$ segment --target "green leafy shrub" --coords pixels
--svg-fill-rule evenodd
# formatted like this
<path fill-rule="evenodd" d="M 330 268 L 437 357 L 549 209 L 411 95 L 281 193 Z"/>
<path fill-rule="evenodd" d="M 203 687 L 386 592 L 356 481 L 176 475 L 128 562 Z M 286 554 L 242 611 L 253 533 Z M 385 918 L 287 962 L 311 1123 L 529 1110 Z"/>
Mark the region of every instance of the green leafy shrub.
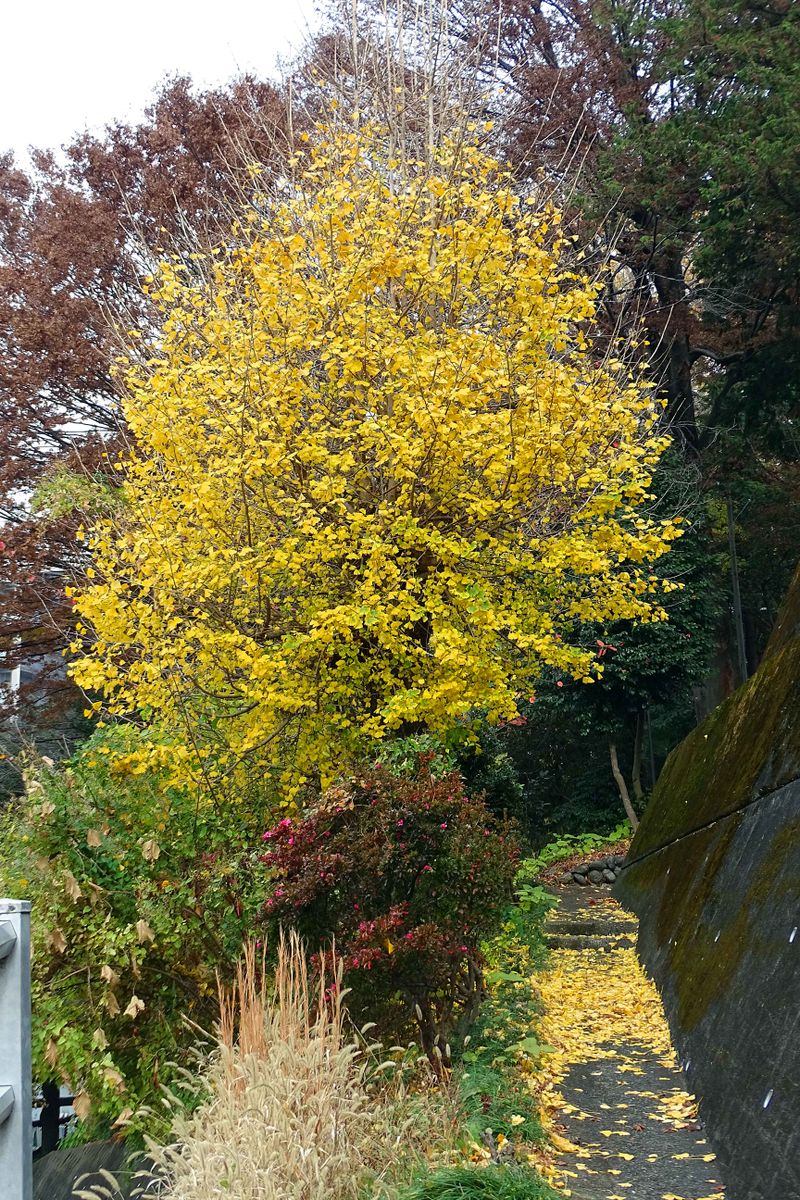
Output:
<path fill-rule="evenodd" d="M 35 1078 L 64 1080 L 78 1095 L 76 1104 L 86 1136 L 101 1134 L 152 1098 L 197 1038 L 184 1018 L 210 1030 L 217 1013 L 217 972 L 224 980 L 232 971 L 265 896 L 263 871 L 253 850 L 265 815 L 241 802 L 210 801 L 185 789 L 166 786 L 157 776 L 125 774 L 125 754 L 138 736 L 119 728 L 99 731 L 62 771 L 45 759 L 25 769 L 26 792 L 0 816 L 0 891 L 33 901 L 33 1041 Z"/>
<path fill-rule="evenodd" d="M 499 728 L 475 719 L 468 725 L 456 723 L 446 734 L 422 733 L 389 739 L 381 745 L 380 764 L 397 775 L 413 773 L 421 756 L 426 756 L 432 773 L 441 776 L 456 770 L 461 774 L 466 794 L 482 800 L 495 816 L 520 820 L 524 809 L 524 792 L 514 763 L 508 753 L 505 742 L 505 731 L 522 723 L 516 717 Z"/>
<path fill-rule="evenodd" d="M 530 1169 L 512 1166 L 492 1166 L 483 1168 L 463 1167 L 443 1168 L 432 1172 L 400 1193 L 400 1200 L 471 1200 L 481 1198 L 488 1200 L 550 1200 L 557 1195 Z"/>
<path fill-rule="evenodd" d="M 440 734 L 431 732 L 417 733 L 401 737 L 388 738 L 381 744 L 379 761 L 375 763 L 376 768 L 386 768 L 390 773 L 400 776 L 412 774 L 416 771 L 421 758 L 425 758 L 431 775 L 440 776 L 450 774 L 458 765 L 455 744 L 466 736 L 466 731 L 455 727 L 452 740 L 453 744 Z"/>
<path fill-rule="evenodd" d="M 541 1139 L 542 1133 L 537 1104 L 527 1081 L 540 1058 L 550 1048 L 539 1042 L 535 1029 L 541 1011 L 532 980 L 535 971 L 543 966 L 546 959 L 543 925 L 545 909 L 528 913 L 515 906 L 508 910 L 498 934 L 484 944 L 487 992 L 468 1044 L 462 1052 L 459 1088 L 471 1136 L 477 1142 L 487 1128 L 515 1142 L 533 1143 Z"/>
<path fill-rule="evenodd" d="M 431 773 L 440 776 L 456 770 L 460 773 L 466 794 L 481 799 L 492 814 L 503 819 L 512 819 L 518 823 L 529 840 L 536 832 L 527 826 L 528 801 L 517 765 L 509 752 L 510 734 L 519 733 L 527 723 L 527 717 L 517 717 L 493 726 L 473 713 L 469 723 L 456 723 L 445 734 L 425 732 L 387 739 L 381 746 L 379 764 L 398 775 L 413 773 L 420 756 L 427 756 Z"/>
<path fill-rule="evenodd" d="M 382 1035 L 400 1037 L 415 1021 L 423 1049 L 434 1064 L 448 1060 L 475 1017 L 483 992 L 483 959 L 480 943 L 497 929 L 509 901 L 519 853 L 511 824 L 495 820 L 480 801 L 466 796 L 458 773 L 437 777 L 424 759 L 413 776 L 399 776 L 379 767 L 341 787 L 331 789 L 317 809 L 307 816 L 285 819 L 263 835 L 268 848 L 263 857 L 274 882 L 264 910 L 270 922 L 297 927 L 311 947 L 336 948 L 343 961 L 346 985 L 351 989 L 350 1005 L 360 1020 L 376 1020 Z"/>
<path fill-rule="evenodd" d="M 465 781 L 465 788 L 470 795 L 480 795 L 491 812 L 499 816 L 510 817 L 520 822 L 524 821 L 525 805 L 525 795 L 516 765 L 508 752 L 507 731 L 525 723 L 523 718 L 514 718 L 499 728 L 487 724 L 477 729 L 476 736 L 465 742 L 459 747 L 457 765 Z"/>
<path fill-rule="evenodd" d="M 559 862 L 576 855 L 590 856 L 609 846 L 617 845 L 631 838 L 632 832 L 629 822 L 625 820 L 608 833 L 604 834 L 599 833 L 563 834 L 547 844 L 534 854 L 521 862 L 515 881 L 515 889 L 519 898 L 525 897 L 534 886 L 544 870 Z"/>

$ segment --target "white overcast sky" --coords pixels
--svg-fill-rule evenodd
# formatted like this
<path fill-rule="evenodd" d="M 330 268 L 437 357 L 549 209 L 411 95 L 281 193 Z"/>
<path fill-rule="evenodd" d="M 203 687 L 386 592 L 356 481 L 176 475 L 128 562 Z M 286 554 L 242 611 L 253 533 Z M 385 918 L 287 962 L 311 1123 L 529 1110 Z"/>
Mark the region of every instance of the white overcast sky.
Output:
<path fill-rule="evenodd" d="M 314 0 L 0 0 L 0 153 L 11 148 L 24 158 L 27 146 L 58 147 L 84 128 L 98 129 L 117 118 L 136 118 L 141 114 L 158 82 L 167 74 L 189 74 L 200 85 L 217 84 L 248 70 L 263 77 L 274 73 L 277 57 L 285 57 L 302 43 L 304 34 L 314 22 Z"/>

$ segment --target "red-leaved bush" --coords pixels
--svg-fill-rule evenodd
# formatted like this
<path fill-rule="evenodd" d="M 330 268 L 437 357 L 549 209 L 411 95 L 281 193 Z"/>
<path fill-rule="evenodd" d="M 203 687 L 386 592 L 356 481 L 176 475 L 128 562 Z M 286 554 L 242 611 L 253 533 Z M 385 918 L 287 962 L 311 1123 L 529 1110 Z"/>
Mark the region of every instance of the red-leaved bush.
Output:
<path fill-rule="evenodd" d="M 483 991 L 481 941 L 495 930 L 509 900 L 519 854 L 512 824 L 495 820 L 481 801 L 465 795 L 459 773 L 436 779 L 422 759 L 416 775 L 398 777 L 379 767 L 329 791 L 311 815 L 285 819 L 263 835 L 267 847 L 263 859 L 275 881 L 264 912 L 269 922 L 297 929 L 312 948 L 327 956 L 334 946 L 343 966 L 350 1010 L 357 1020 L 375 1020 L 383 1036 L 401 1037 L 416 1022 L 422 1046 L 435 1067 L 449 1062 L 451 1049 L 460 1044 L 476 1014 Z"/>

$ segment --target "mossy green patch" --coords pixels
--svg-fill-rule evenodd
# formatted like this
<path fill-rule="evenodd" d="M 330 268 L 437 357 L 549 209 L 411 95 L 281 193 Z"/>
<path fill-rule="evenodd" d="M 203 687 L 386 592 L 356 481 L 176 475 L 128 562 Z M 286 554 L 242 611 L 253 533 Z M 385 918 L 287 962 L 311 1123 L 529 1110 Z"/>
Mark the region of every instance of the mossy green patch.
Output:
<path fill-rule="evenodd" d="M 737 838 L 745 818 L 739 811 L 638 863 L 630 875 L 630 891 L 640 900 L 646 895 L 655 909 L 654 936 L 664 952 L 676 996 L 676 1015 L 682 1029 L 691 1032 L 706 1015 L 713 1004 L 731 994 L 745 956 L 769 956 L 775 952 L 774 944 L 762 944 L 753 933 L 758 908 L 796 891 L 796 882 L 787 864 L 800 842 L 800 816 L 779 830 L 756 854 L 746 838 L 737 852 Z M 749 856 L 747 889 L 734 906 L 727 903 L 720 876 L 725 863 L 740 857 Z"/>
<path fill-rule="evenodd" d="M 730 697 L 669 756 L 630 851 L 631 862 L 745 806 L 749 802 L 788 783 L 800 775 L 800 639 L 794 639 L 764 661 L 751 680 Z"/>
<path fill-rule="evenodd" d="M 781 650 L 794 639 L 800 637 L 800 564 L 797 569 L 780 610 L 775 625 L 764 654 L 764 659 Z"/>

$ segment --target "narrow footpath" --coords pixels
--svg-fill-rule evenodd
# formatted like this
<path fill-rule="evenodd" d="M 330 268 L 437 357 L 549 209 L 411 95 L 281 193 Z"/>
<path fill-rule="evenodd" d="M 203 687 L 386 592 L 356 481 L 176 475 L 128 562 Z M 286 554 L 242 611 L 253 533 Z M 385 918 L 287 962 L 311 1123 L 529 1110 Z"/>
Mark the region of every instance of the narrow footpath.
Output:
<path fill-rule="evenodd" d="M 551 952 L 549 969 L 537 979 L 545 1010 L 538 1036 L 553 1048 L 535 1078 L 546 1125 L 556 1152 L 543 1166 L 553 1186 L 574 1200 L 724 1200 L 724 1192 L 714 1155 L 699 1123 L 694 1098 L 685 1091 L 683 1075 L 677 1063 L 658 992 L 642 971 L 635 954 L 636 922 L 611 898 L 609 888 L 576 886 L 553 889 L 560 899 L 560 907 L 548 916 L 547 931 Z"/>

